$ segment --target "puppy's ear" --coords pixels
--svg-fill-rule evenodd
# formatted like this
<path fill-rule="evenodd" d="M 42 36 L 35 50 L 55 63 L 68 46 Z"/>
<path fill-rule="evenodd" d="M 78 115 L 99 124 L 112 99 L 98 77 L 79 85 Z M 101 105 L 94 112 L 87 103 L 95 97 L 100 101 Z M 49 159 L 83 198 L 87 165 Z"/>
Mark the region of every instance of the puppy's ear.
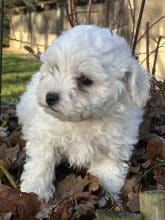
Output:
<path fill-rule="evenodd" d="M 125 75 L 127 83 L 128 91 L 130 94 L 131 100 L 132 98 L 133 103 L 140 107 L 142 107 L 145 105 L 149 98 L 150 82 L 150 78 L 147 72 L 145 72 L 137 63 L 131 70 L 131 71 L 126 72 L 126 75 Z"/>

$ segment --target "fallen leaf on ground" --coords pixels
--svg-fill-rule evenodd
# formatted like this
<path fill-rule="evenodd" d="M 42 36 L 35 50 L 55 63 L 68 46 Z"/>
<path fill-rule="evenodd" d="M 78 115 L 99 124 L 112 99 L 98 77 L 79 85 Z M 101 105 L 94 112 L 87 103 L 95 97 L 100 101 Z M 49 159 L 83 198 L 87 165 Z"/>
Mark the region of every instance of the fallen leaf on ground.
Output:
<path fill-rule="evenodd" d="M 34 216 L 40 209 L 42 203 L 39 201 L 37 195 L 33 193 L 29 193 L 21 192 L 20 190 L 16 189 L 8 189 L 10 190 L 0 192 L 0 216 L 2 216 L 8 213 L 12 213 L 12 216 L 20 217 L 22 218 L 30 215 Z"/>
<path fill-rule="evenodd" d="M 165 160 L 165 140 L 162 138 L 155 135 L 155 136 L 151 138 L 148 142 L 147 147 L 146 145 L 147 153 L 147 157 L 148 159 L 152 159 L 158 157 L 160 159 Z"/>
<path fill-rule="evenodd" d="M 143 168 L 146 169 L 150 167 L 151 165 L 151 159 L 149 159 L 145 161 L 142 165 Z"/>
<path fill-rule="evenodd" d="M 139 193 L 129 192 L 128 195 L 128 200 L 129 200 L 126 205 L 129 210 L 129 211 L 134 212 L 139 212 L 140 211 L 139 200 Z"/>
<path fill-rule="evenodd" d="M 89 174 L 88 174 L 83 178 L 79 175 L 80 176 L 76 176 L 75 174 L 71 174 L 67 176 L 66 177 L 66 178 L 56 184 L 56 194 L 57 198 L 62 199 L 66 197 L 73 196 L 74 196 L 80 193 L 80 192 L 84 192 L 83 191 L 86 186 L 89 192 L 97 191 L 99 188 L 99 182 L 98 178 Z"/>
<path fill-rule="evenodd" d="M 99 188 L 99 181 L 98 177 L 88 174 L 85 176 L 85 180 L 86 180 L 88 184 L 87 185 L 88 189 L 90 192 L 94 192 L 98 190 Z"/>
<path fill-rule="evenodd" d="M 160 186 L 156 188 L 164 188 L 165 190 L 165 168 L 162 168 L 158 167 L 154 169 L 154 178 L 157 182 L 158 183 L 156 184 Z"/>
<path fill-rule="evenodd" d="M 24 148 L 26 143 L 24 139 L 22 139 L 21 134 L 20 132 L 16 132 L 18 133 L 14 133 L 9 139 L 9 141 L 12 147 L 17 146 L 15 145 L 19 145 L 20 150 L 24 150 L 22 149 Z"/>
<path fill-rule="evenodd" d="M 138 180 L 138 175 L 133 175 L 131 178 L 127 179 L 126 180 L 126 181 L 122 189 L 122 193 L 126 198 L 128 194 L 128 193 L 133 192 L 138 192 L 139 188 L 139 184 L 137 180 Z"/>
<path fill-rule="evenodd" d="M 140 165 L 135 166 L 137 167 L 130 166 L 129 169 L 130 172 L 135 174 L 139 173 L 141 167 L 140 166 Z"/>
<path fill-rule="evenodd" d="M 76 193 L 81 192 L 82 192 L 87 183 L 87 180 L 83 180 L 81 176 L 77 176 L 76 178 L 75 174 L 71 174 L 67 176 L 66 177 L 66 178 L 56 184 L 56 195 L 58 199 L 62 199 L 67 197 L 76 195 Z"/>
<path fill-rule="evenodd" d="M 13 189 L 9 186 L 1 183 L 1 182 L 0 180 L 0 193 L 3 191 L 8 191 L 6 190 Z"/>
<path fill-rule="evenodd" d="M 64 179 L 56 184 L 56 190 L 57 202 L 63 200 L 61 201 L 65 201 L 63 204 L 63 202 L 56 208 L 57 212 L 57 214 L 61 216 L 59 209 L 60 210 L 64 210 L 65 208 L 65 213 L 69 213 L 69 215 L 80 216 L 82 215 L 87 217 L 89 215 L 94 215 L 95 213 L 95 203 L 96 205 L 98 199 L 97 196 L 91 194 L 92 191 L 94 191 L 98 190 L 99 186 L 98 182 L 98 178 L 90 175 L 91 174 L 87 174 L 83 179 L 81 176 L 77 176 L 74 174 L 70 174 Z M 70 200 L 70 206 L 68 203 Z M 60 209 L 60 207 L 62 203 L 62 207 Z M 69 210 L 67 210 L 67 207 L 69 207 Z M 70 210 L 72 210 L 72 214 L 71 212 Z M 86 190 L 88 191 L 83 191 Z M 55 212 L 54 215 L 56 214 Z"/>
<path fill-rule="evenodd" d="M 8 168 L 17 160 L 18 156 L 18 155 L 20 151 L 19 145 L 17 145 L 14 147 L 8 147 L 10 146 L 6 143 L 4 142 L 0 144 L 0 158 L 1 162 L 7 165 L 8 166 L 9 166 Z"/>
<path fill-rule="evenodd" d="M 73 215 L 73 203 L 71 199 L 72 198 L 66 198 L 63 200 L 54 207 L 52 208 L 48 218 L 50 220 L 70 220 Z"/>

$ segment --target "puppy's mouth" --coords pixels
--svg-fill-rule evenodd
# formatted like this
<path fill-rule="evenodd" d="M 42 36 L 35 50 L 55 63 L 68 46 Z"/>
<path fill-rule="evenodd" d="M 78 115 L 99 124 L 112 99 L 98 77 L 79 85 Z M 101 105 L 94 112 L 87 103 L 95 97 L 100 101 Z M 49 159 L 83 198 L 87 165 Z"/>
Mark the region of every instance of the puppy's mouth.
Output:
<path fill-rule="evenodd" d="M 51 110 L 51 111 L 58 112 L 60 111 L 55 108 L 52 107 L 54 106 L 48 106 L 47 108 Z"/>
<path fill-rule="evenodd" d="M 60 120 L 61 121 L 67 121 L 66 117 L 63 115 L 65 114 L 63 114 L 58 110 L 52 107 L 46 106 L 44 106 L 43 109 L 45 113 L 50 115 L 51 116 Z"/>
<path fill-rule="evenodd" d="M 45 112 L 47 113 L 56 114 L 60 114 L 60 112 L 58 108 L 56 106 L 56 108 L 53 106 L 43 105 L 45 106 L 42 106 Z"/>
<path fill-rule="evenodd" d="M 66 121 L 74 123 L 84 121 L 90 119 L 88 118 L 84 118 L 83 116 L 79 115 L 69 116 L 68 114 L 67 116 L 62 112 L 58 109 L 57 109 L 52 106 L 53 107 L 48 106 L 44 106 L 43 108 L 46 114 L 48 114 L 55 118 L 56 118 L 61 121 L 63 122 Z"/>

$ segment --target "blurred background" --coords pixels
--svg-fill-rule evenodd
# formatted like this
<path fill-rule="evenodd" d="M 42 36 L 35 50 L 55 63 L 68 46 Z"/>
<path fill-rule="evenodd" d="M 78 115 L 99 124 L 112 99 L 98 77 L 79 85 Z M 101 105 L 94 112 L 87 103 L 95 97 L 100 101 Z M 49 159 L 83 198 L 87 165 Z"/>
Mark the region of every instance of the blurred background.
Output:
<path fill-rule="evenodd" d="M 16 101 L 25 89 L 25 87 L 32 74 L 39 69 L 40 63 L 39 58 L 41 54 L 61 32 L 79 24 L 94 24 L 102 27 L 106 27 L 126 38 L 132 48 L 132 52 L 146 70 L 154 76 L 156 85 L 159 89 L 164 90 L 165 68 L 164 62 L 165 58 L 165 0 L 106 0 L 1 0 L 1 16 L 3 12 L 3 50 L 2 99 Z"/>

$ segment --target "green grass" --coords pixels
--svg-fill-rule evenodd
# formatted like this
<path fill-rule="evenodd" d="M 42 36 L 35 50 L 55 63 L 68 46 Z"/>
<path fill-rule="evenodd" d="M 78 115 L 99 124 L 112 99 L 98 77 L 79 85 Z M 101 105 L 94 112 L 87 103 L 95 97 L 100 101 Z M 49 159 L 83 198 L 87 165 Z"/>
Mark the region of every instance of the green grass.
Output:
<path fill-rule="evenodd" d="M 2 100 L 7 100 L 11 101 L 16 102 L 21 94 L 25 91 L 26 86 L 30 79 L 33 73 L 34 73 L 39 69 L 40 63 L 39 61 L 34 58 L 24 57 L 13 55 L 11 55 L 7 53 L 8 54 L 4 54 L 3 59 L 3 66 L 2 85 Z"/>

